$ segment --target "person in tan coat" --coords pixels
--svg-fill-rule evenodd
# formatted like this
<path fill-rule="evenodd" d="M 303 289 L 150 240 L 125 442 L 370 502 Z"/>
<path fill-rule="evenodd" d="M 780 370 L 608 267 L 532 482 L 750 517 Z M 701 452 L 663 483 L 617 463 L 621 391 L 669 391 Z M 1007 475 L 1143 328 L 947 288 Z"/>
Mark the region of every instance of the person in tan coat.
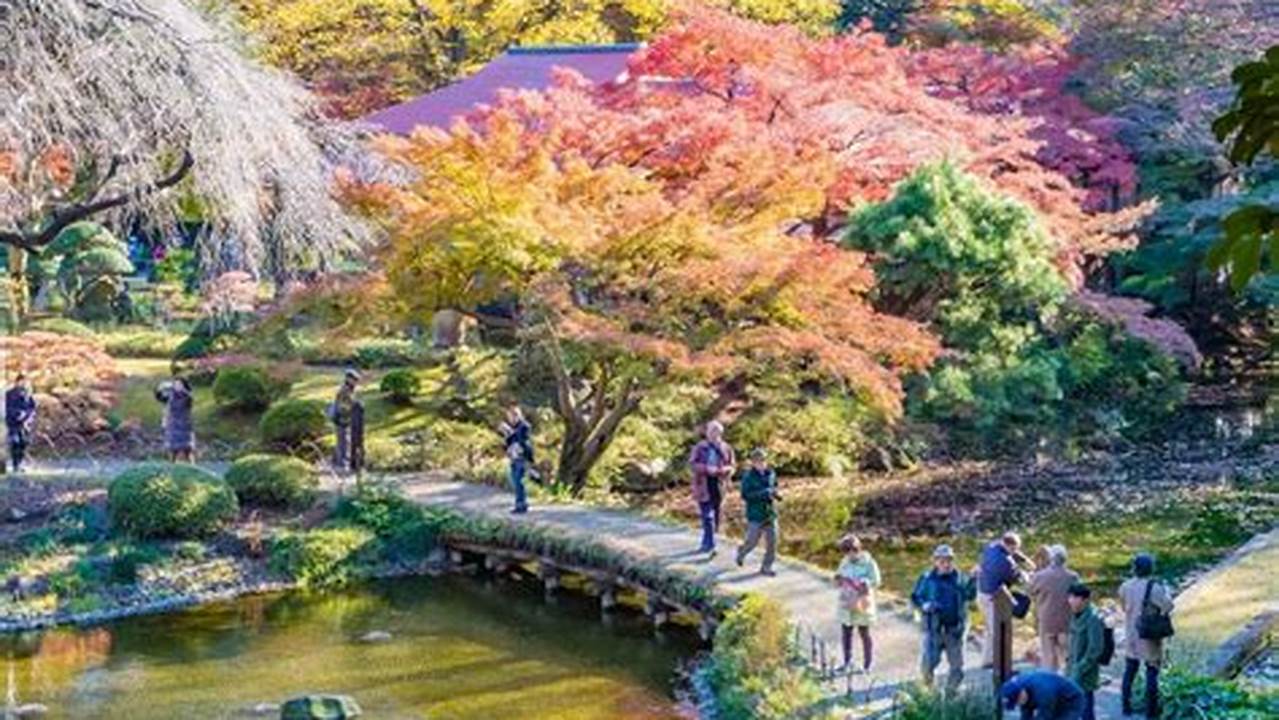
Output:
<path fill-rule="evenodd" d="M 1120 586 L 1118 593 L 1125 620 L 1125 628 L 1123 648 L 1126 657 L 1121 689 L 1122 707 L 1125 716 L 1132 714 L 1131 699 L 1132 689 L 1138 669 L 1144 663 L 1146 669 L 1145 680 L 1146 718 L 1159 718 L 1158 677 L 1163 658 L 1163 641 L 1143 639 L 1138 635 L 1138 621 L 1147 602 L 1161 613 L 1171 613 L 1173 608 L 1173 598 L 1168 586 L 1154 578 L 1154 557 L 1142 552 L 1134 558 L 1132 563 L 1133 575 Z"/>
<path fill-rule="evenodd" d="M 1059 673 L 1067 658 L 1071 612 L 1068 601 L 1069 589 L 1080 580 L 1079 575 L 1067 567 L 1067 552 L 1063 545 L 1054 545 L 1047 548 L 1048 565 L 1032 575 L 1027 588 L 1035 608 L 1041 667 Z"/>

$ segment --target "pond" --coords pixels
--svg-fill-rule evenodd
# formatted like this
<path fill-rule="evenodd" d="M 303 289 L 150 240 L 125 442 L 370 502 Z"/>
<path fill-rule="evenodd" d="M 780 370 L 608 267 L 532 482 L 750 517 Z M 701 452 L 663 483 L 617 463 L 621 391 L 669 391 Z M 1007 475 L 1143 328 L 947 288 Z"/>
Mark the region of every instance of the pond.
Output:
<path fill-rule="evenodd" d="M 641 614 L 620 613 L 601 623 L 598 605 L 583 597 L 565 594 L 548 602 L 531 583 L 451 577 L 387 580 L 332 594 L 259 596 L 174 614 L 136 618 L 94 628 L 67 629 L 0 639 L 0 652 L 6 653 L 11 702 L 45 704 L 52 718 L 188 719 L 249 717 L 258 703 L 277 703 L 304 692 L 335 692 L 354 696 L 369 718 L 619 720 L 623 718 L 664 720 L 684 717 L 671 698 L 674 669 L 698 649 L 697 634 L 677 628 L 656 635 Z M 365 641 L 370 632 L 390 633 L 389 640 Z"/>

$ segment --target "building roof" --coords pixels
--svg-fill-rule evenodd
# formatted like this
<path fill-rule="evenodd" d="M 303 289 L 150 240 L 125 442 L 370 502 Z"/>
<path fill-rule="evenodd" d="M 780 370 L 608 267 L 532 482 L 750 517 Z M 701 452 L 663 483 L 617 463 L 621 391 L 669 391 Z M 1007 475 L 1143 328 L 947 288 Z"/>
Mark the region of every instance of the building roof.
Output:
<path fill-rule="evenodd" d="M 458 116 L 468 113 L 478 105 L 494 102 L 499 89 L 545 89 L 551 85 L 553 68 L 560 67 L 574 70 L 592 82 L 605 83 L 619 80 L 625 75 L 627 58 L 642 46 L 636 43 L 607 45 L 571 45 L 515 47 L 493 60 L 473 75 L 411 100 L 384 109 L 365 117 L 364 121 L 392 133 L 407 135 L 418 125 L 429 125 L 445 128 Z"/>

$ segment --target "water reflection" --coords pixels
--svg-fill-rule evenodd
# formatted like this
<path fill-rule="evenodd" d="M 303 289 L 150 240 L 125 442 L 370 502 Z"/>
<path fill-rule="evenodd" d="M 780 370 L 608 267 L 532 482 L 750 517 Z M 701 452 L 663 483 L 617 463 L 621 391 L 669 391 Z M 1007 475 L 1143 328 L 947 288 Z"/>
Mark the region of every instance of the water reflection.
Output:
<path fill-rule="evenodd" d="M 657 719 L 680 717 L 669 698 L 673 667 L 697 648 L 693 632 L 666 633 L 665 642 L 656 642 L 642 617 L 622 616 L 607 624 L 598 621 L 598 608 L 585 598 L 564 597 L 554 604 L 543 603 L 536 588 L 511 584 L 490 590 L 467 578 L 397 580 L 324 596 L 256 597 L 195 611 L 123 621 L 107 627 L 10 636 L 2 640 L 17 701 L 44 703 L 53 717 L 154 719 L 242 717 L 255 705 L 314 690 L 352 694 L 373 718 Z M 361 642 L 371 630 L 391 633 L 388 642 Z"/>

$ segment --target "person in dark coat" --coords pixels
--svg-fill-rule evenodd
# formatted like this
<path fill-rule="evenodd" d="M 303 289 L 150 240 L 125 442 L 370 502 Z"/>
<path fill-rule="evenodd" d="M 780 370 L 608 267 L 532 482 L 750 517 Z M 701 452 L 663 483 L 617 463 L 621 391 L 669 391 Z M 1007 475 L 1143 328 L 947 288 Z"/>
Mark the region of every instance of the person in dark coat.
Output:
<path fill-rule="evenodd" d="M 1037 670 L 1014 676 L 1001 687 L 1001 695 L 1008 710 L 1020 709 L 1021 720 L 1081 720 L 1085 705 L 1085 694 L 1078 685 L 1069 679 L 1048 671 Z"/>
<path fill-rule="evenodd" d="M 1068 599 L 1071 615 L 1066 675 L 1082 689 L 1085 695 L 1083 720 L 1095 720 L 1095 693 L 1100 685 L 1100 672 L 1105 643 L 1105 629 L 1104 622 L 1091 603 L 1091 589 L 1083 583 L 1076 583 L 1068 590 Z"/>
<path fill-rule="evenodd" d="M 37 405 L 29 382 L 25 375 L 20 373 L 16 378 L 13 386 L 5 392 L 5 413 L 10 455 L 13 472 L 18 474 L 25 459 L 34 427 Z"/>
<path fill-rule="evenodd" d="M 768 466 L 766 451 L 762 448 L 755 448 L 750 455 L 750 465 L 741 478 L 740 491 L 745 504 L 747 527 L 746 536 L 736 555 L 736 564 L 741 567 L 747 557 L 754 549 L 762 536 L 765 541 L 765 552 L 760 569 L 761 575 L 774 576 L 773 566 L 775 561 L 778 537 L 778 527 L 775 503 L 778 499 L 776 475 L 773 469 Z"/>
<path fill-rule="evenodd" d="M 365 409 L 362 401 L 356 398 L 351 408 L 351 419 L 349 431 L 350 435 L 350 464 L 349 468 L 352 473 L 357 475 L 362 473 L 365 460 Z"/>
<path fill-rule="evenodd" d="M 507 409 L 506 420 L 499 429 L 503 437 L 505 451 L 510 463 L 509 478 L 515 497 L 513 513 L 522 514 L 528 511 L 527 495 L 524 481 L 534 460 L 533 447 L 531 439 L 531 428 L 518 405 L 512 405 Z"/>
<path fill-rule="evenodd" d="M 183 378 L 177 378 L 160 386 L 156 392 L 156 399 L 165 405 L 165 412 L 163 422 L 166 448 L 173 462 L 194 462 L 195 440 L 193 422 L 193 407 L 194 403 L 192 390 L 187 380 Z"/>
<path fill-rule="evenodd" d="M 336 472 L 342 473 L 348 470 L 351 464 L 351 428 L 353 408 L 357 400 L 357 390 L 361 377 L 358 371 L 348 368 L 344 373 L 343 380 L 334 399 L 328 406 L 327 413 L 335 428 L 335 447 L 333 463 Z"/>

